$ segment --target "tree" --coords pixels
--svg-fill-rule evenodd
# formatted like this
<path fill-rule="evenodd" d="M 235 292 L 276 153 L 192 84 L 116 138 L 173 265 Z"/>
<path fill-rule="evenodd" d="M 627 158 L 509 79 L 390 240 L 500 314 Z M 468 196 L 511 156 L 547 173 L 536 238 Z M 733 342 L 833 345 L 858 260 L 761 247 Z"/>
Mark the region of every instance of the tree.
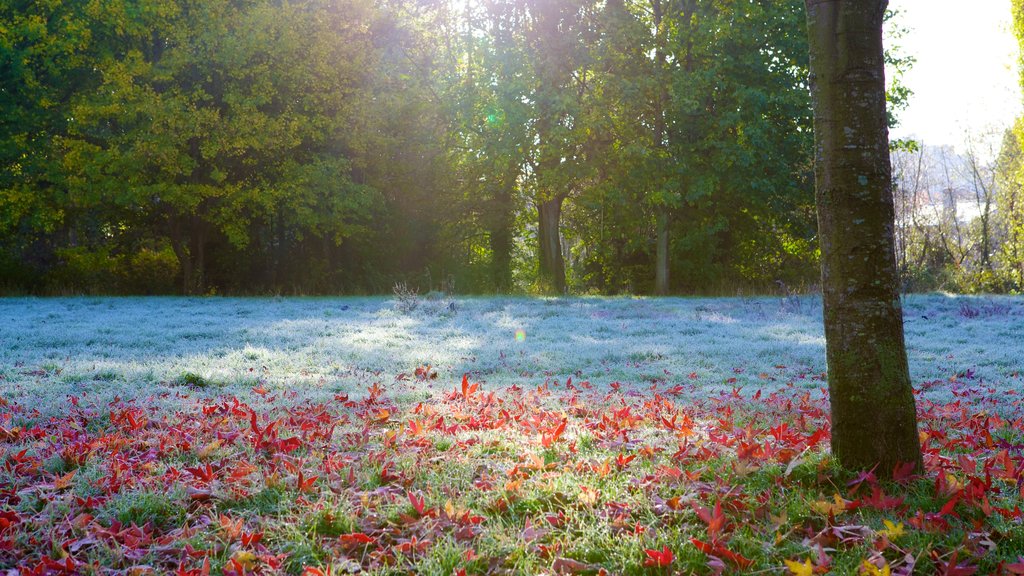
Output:
<path fill-rule="evenodd" d="M 356 18 L 371 19 L 355 2 L 347 8 L 313 0 L 278 6 L 268 2 L 249 5 L 222 0 L 199 3 L 164 3 L 162 13 L 143 13 L 133 25 L 142 31 L 126 42 L 124 56 L 104 58 L 96 65 L 103 79 L 99 90 L 83 92 L 70 99 L 70 124 L 61 142 L 68 192 L 94 206 L 111 206 L 133 215 L 134 224 L 165 234 L 180 263 L 183 293 L 206 292 L 210 246 L 219 244 L 229 251 L 250 251 L 249 265 L 264 271 L 263 284 L 281 289 L 295 255 L 309 250 L 322 254 L 362 231 L 377 198 L 374 192 L 351 177 L 356 145 L 350 135 L 366 91 L 362 90 L 376 54 L 366 33 L 352 25 Z"/>
<path fill-rule="evenodd" d="M 915 406 L 906 355 L 894 249 L 894 215 L 886 108 L 882 27 L 888 0 L 806 0 L 815 140 L 815 184 L 822 263 L 822 284 L 829 388 L 832 413 L 832 449 L 842 466 L 853 469 L 877 468 L 878 474 L 889 475 L 897 465 L 911 463 L 920 469 L 922 465 Z"/>
<path fill-rule="evenodd" d="M 996 161 L 997 193 L 996 199 L 999 227 L 1004 235 L 1001 245 L 996 257 L 1007 283 L 1017 290 L 1024 290 L 1024 150 L 1019 139 L 1021 125 L 1015 128 L 1006 130 L 1000 152 Z"/>

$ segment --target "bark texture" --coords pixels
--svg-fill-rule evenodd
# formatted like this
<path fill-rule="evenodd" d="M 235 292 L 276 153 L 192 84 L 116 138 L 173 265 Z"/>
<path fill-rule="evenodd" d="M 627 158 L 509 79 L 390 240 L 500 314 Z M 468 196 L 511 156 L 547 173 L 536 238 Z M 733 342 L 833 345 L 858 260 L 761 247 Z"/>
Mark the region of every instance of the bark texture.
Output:
<path fill-rule="evenodd" d="M 489 239 L 492 256 L 492 279 L 496 293 L 508 293 L 512 287 L 512 255 L 514 235 L 513 233 L 514 217 L 513 193 L 514 179 L 510 178 L 495 195 L 492 209 Z"/>
<path fill-rule="evenodd" d="M 540 252 L 540 262 L 539 277 L 546 290 L 556 294 L 563 294 L 566 290 L 566 282 L 564 262 L 561 248 L 560 227 L 560 216 L 564 198 L 560 196 L 541 202 L 538 207 L 539 217 L 539 232 L 538 236 Z"/>
<path fill-rule="evenodd" d="M 814 106 L 815 156 L 815 182 L 822 264 L 822 284 L 829 385 L 832 413 L 832 451 L 843 466 L 852 469 L 875 469 L 879 475 L 888 476 L 898 464 L 912 463 L 920 470 L 921 457 L 915 407 L 907 363 L 894 248 L 894 217 L 884 81 L 882 27 L 887 0 L 806 0 L 810 55 L 810 82 Z"/>

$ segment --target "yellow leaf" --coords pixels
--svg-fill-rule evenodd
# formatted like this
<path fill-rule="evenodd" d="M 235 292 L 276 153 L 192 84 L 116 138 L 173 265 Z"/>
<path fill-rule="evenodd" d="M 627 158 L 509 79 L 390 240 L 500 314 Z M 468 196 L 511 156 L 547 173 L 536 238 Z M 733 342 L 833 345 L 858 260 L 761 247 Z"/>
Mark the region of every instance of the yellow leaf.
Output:
<path fill-rule="evenodd" d="M 231 558 L 247 571 L 254 569 L 257 561 L 257 556 L 252 552 L 245 550 L 236 551 Z"/>
<path fill-rule="evenodd" d="M 580 486 L 581 491 L 579 499 L 583 504 L 594 506 L 597 502 L 599 497 L 599 491 L 595 489 L 585 486 Z"/>
<path fill-rule="evenodd" d="M 904 526 L 902 522 L 895 524 L 889 520 L 882 520 L 886 528 L 878 532 L 886 537 L 890 540 L 895 540 L 905 534 Z"/>
<path fill-rule="evenodd" d="M 529 454 L 527 468 L 533 470 L 544 470 L 546 466 L 544 460 L 535 454 Z"/>
<path fill-rule="evenodd" d="M 197 457 L 202 460 L 207 459 L 215 450 L 221 446 L 221 440 L 217 439 L 207 445 L 197 452 Z"/>
<path fill-rule="evenodd" d="M 861 566 L 861 574 L 865 576 L 891 576 L 891 569 L 886 562 L 881 569 L 880 569 L 866 560 L 864 560 Z"/>
<path fill-rule="evenodd" d="M 819 513 L 826 515 L 838 515 L 846 510 L 846 503 L 838 494 L 834 494 L 833 502 L 823 501 L 816 501 L 811 503 L 811 509 Z"/>
<path fill-rule="evenodd" d="M 810 559 L 807 559 L 802 563 L 790 560 L 785 560 L 785 563 L 790 572 L 791 576 L 813 576 L 814 572 L 814 567 Z"/>
<path fill-rule="evenodd" d="M 60 490 L 68 487 L 71 485 L 72 481 L 76 474 L 78 470 L 74 470 L 64 475 L 59 477 L 54 480 L 54 489 Z"/>

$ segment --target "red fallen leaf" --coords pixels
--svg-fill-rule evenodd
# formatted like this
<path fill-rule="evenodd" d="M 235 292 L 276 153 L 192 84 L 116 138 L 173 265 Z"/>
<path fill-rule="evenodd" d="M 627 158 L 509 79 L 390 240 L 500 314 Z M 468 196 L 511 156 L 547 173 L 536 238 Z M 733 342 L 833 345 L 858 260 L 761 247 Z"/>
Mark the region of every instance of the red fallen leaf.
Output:
<path fill-rule="evenodd" d="M 541 443 L 544 448 L 549 448 L 560 438 L 566 427 L 567 423 L 567 419 L 563 419 L 556 427 L 545 433 L 542 433 Z"/>
<path fill-rule="evenodd" d="M 807 437 L 807 447 L 814 447 L 822 441 L 830 438 L 831 436 L 830 431 L 825 428 L 820 428 L 813 433 Z"/>
<path fill-rule="evenodd" d="M 559 511 L 557 515 L 553 514 L 549 514 L 545 516 L 545 519 L 548 523 L 557 528 L 562 527 L 565 523 L 566 518 L 563 511 Z"/>
<path fill-rule="evenodd" d="M 935 552 L 932 553 L 936 563 L 937 573 L 941 576 L 970 576 L 974 574 L 978 571 L 978 567 L 957 563 L 959 551 L 954 551 L 951 557 L 948 561 L 943 561 L 938 558 Z"/>
<path fill-rule="evenodd" d="M 259 532 L 249 533 L 243 531 L 241 534 L 241 542 L 244 547 L 252 546 L 260 542 L 263 536 L 263 532 Z"/>
<path fill-rule="evenodd" d="M 297 437 L 290 437 L 285 439 L 277 441 L 275 445 L 280 452 L 289 453 L 301 448 L 302 444 L 302 440 Z"/>
<path fill-rule="evenodd" d="M 674 555 L 671 549 L 666 544 L 662 550 L 646 549 L 645 554 L 649 557 L 644 561 L 644 566 L 663 568 L 670 566 L 674 560 Z"/>
<path fill-rule="evenodd" d="M 422 553 L 429 549 L 432 543 L 430 540 L 419 540 L 416 536 L 412 536 L 411 539 L 398 541 L 400 542 L 392 548 L 402 554 L 407 556 L 418 553 Z"/>
<path fill-rule="evenodd" d="M 712 555 L 722 557 L 743 568 L 749 567 L 754 562 L 748 559 L 737 553 L 732 552 L 722 545 L 717 543 L 707 543 L 691 537 L 690 542 L 702 552 L 708 555 Z"/>
<path fill-rule="evenodd" d="M 1024 557 L 1018 556 L 1018 562 L 1010 564 L 1003 564 L 1002 567 L 1004 570 L 1011 574 L 1024 575 Z"/>
<path fill-rule="evenodd" d="M 348 534 L 343 534 L 339 536 L 339 540 L 342 546 L 349 548 L 354 548 L 368 546 L 376 543 L 376 538 L 370 536 L 364 533 L 352 533 Z"/>
<path fill-rule="evenodd" d="M 244 525 L 244 518 L 239 518 L 235 519 L 225 514 L 221 514 L 218 520 L 221 528 L 225 533 L 229 541 L 233 541 L 240 538 Z"/>
<path fill-rule="evenodd" d="M 894 497 L 885 495 L 878 485 L 872 487 L 872 495 L 855 500 L 847 505 L 847 509 L 852 511 L 862 507 L 873 508 L 879 510 L 887 510 L 896 509 L 903 505 L 904 497 Z"/>
<path fill-rule="evenodd" d="M 961 494 L 957 493 L 941 508 L 939 514 L 942 516 L 948 515 L 957 516 L 954 512 L 955 507 L 961 498 Z"/>
<path fill-rule="evenodd" d="M 202 467 L 185 468 L 185 471 L 192 475 L 197 480 L 204 483 L 212 482 L 215 478 L 215 473 L 209 462 Z"/>
<path fill-rule="evenodd" d="M 210 572 L 210 567 L 209 558 L 205 556 L 202 568 L 194 569 L 186 569 L 183 562 L 179 563 L 175 576 L 209 576 Z"/>
<path fill-rule="evenodd" d="M 423 433 L 424 430 L 422 425 L 419 421 L 415 420 L 409 420 L 408 431 L 411 436 L 417 436 Z"/>
<path fill-rule="evenodd" d="M 11 511 L 2 511 L 0 514 L 0 534 L 1 534 L 19 523 L 19 517 L 17 512 Z M 93 516 L 89 515 L 89 520 L 91 520 Z"/>
<path fill-rule="evenodd" d="M 711 540 L 714 542 L 725 528 L 726 524 L 726 518 L 721 507 L 721 501 L 717 501 L 712 511 L 695 503 L 691 504 L 698 517 L 708 525 L 707 531 Z"/>
<path fill-rule="evenodd" d="M 872 470 L 859 472 L 855 478 L 847 483 L 846 486 L 855 492 L 863 483 L 872 486 L 877 485 L 878 481 L 873 468 Z"/>
<path fill-rule="evenodd" d="M 461 386 L 462 390 L 461 395 L 464 400 L 468 400 L 478 389 L 480 383 L 469 384 L 468 379 L 468 373 L 463 375 Z"/>
<path fill-rule="evenodd" d="M 559 557 L 554 560 L 552 566 L 552 570 L 557 574 L 578 574 L 597 571 L 597 566 L 569 558 Z"/>
<path fill-rule="evenodd" d="M 259 470 L 258 466 L 245 462 L 236 462 L 232 467 L 231 471 L 229 474 L 228 479 L 233 482 L 236 482 Z"/>
<path fill-rule="evenodd" d="M 372 386 L 369 388 L 367 390 L 369 394 L 368 403 L 375 403 L 383 394 L 385 390 L 384 388 L 380 386 L 379 382 L 374 382 Z"/>
<path fill-rule="evenodd" d="M 422 496 L 418 496 L 411 492 L 407 492 L 408 498 L 414 509 L 420 517 L 425 515 L 425 500 Z"/>
<path fill-rule="evenodd" d="M 994 510 L 1007 519 L 1020 519 L 1024 518 L 1024 514 L 1019 507 L 1019 505 L 1015 505 L 1014 510 L 1004 509 L 1005 508 L 994 507 Z"/>
<path fill-rule="evenodd" d="M 200 502 L 208 500 L 212 498 L 212 492 L 210 488 L 199 488 L 190 486 L 186 488 L 186 492 L 192 500 Z"/>
<path fill-rule="evenodd" d="M 390 461 L 384 464 L 380 472 L 380 479 L 381 483 L 386 484 L 397 481 L 402 479 L 402 476 L 397 474 L 392 473 L 390 469 L 392 464 Z"/>
<path fill-rule="evenodd" d="M 313 485 L 319 477 L 317 476 L 313 476 L 308 478 L 304 478 L 303 471 L 298 471 L 297 485 L 298 491 L 301 492 L 311 491 L 313 489 Z"/>
<path fill-rule="evenodd" d="M 892 480 L 896 482 L 903 482 L 908 481 L 916 477 L 915 471 L 917 465 L 913 462 L 909 462 L 894 467 L 892 476 Z"/>
<path fill-rule="evenodd" d="M 636 454 L 627 456 L 621 453 L 619 453 L 616 458 L 615 462 L 617 467 L 621 470 L 625 468 L 628 464 L 636 458 Z"/>
<path fill-rule="evenodd" d="M 549 532 L 547 529 L 535 527 L 532 523 L 527 517 L 523 531 L 519 535 L 524 541 L 529 542 L 544 537 Z"/>
<path fill-rule="evenodd" d="M 80 530 L 84 530 L 93 520 L 95 516 L 84 512 L 77 515 L 71 522 L 72 526 Z M 2 532 L 4 527 L 2 513 L 0 513 L 0 532 Z"/>

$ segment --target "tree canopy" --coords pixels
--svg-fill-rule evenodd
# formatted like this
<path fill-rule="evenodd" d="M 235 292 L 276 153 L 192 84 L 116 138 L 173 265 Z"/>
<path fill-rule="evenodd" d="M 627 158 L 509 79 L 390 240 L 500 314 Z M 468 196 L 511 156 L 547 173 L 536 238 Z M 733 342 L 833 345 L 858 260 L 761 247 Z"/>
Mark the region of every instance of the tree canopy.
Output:
<path fill-rule="evenodd" d="M 703 293 L 813 284 L 818 272 L 812 177 L 811 115 L 802 2 L 736 0 L 469 0 L 430 2 L 369 0 L 47 1 L 6 2 L 0 9 L 0 266 L 6 289 L 37 292 L 338 293 L 389 291 L 396 280 L 426 290 L 445 286 L 468 292 Z"/>

